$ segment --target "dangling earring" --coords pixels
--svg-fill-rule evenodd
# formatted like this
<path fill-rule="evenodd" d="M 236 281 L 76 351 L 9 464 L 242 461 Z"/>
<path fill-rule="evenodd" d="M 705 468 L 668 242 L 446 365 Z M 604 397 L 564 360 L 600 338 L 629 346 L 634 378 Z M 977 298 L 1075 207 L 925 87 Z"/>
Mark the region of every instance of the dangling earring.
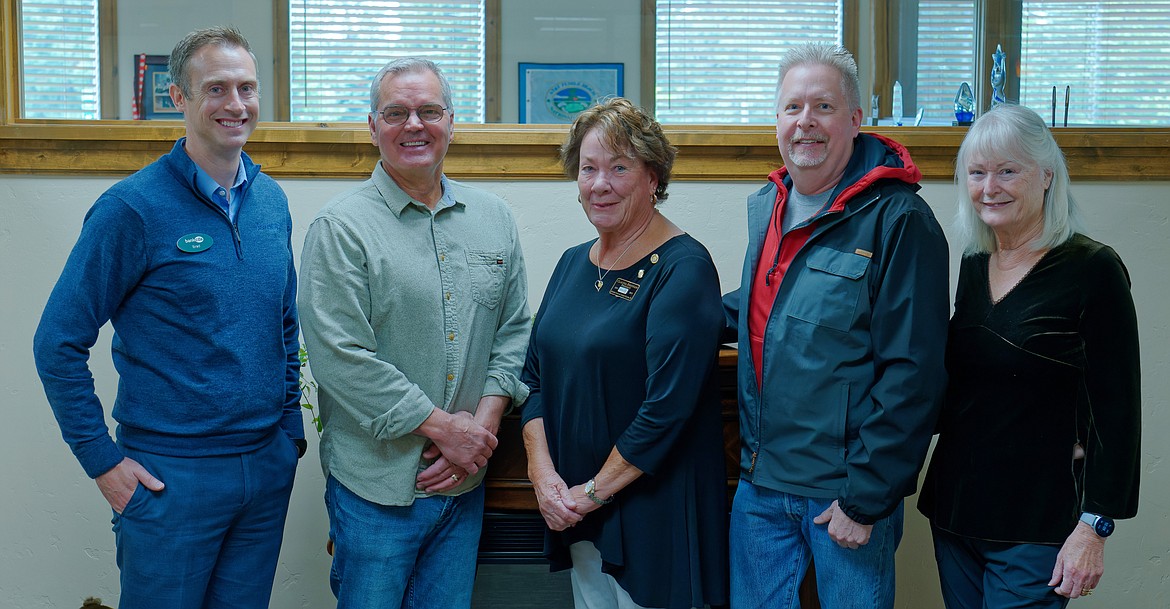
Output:
<path fill-rule="evenodd" d="M 651 198 L 651 202 L 652 206 L 657 206 L 658 202 L 658 198 L 656 193 L 652 193 Z"/>

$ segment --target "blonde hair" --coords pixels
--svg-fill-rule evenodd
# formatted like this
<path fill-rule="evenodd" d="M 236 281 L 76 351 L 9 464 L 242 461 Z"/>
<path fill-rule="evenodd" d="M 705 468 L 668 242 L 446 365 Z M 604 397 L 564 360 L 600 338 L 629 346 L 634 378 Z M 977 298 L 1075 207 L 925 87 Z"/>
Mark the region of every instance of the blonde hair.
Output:
<path fill-rule="evenodd" d="M 959 193 L 955 221 L 956 231 L 965 255 L 993 252 L 997 245 L 994 231 L 980 219 L 966 188 L 967 168 L 974 156 L 1010 160 L 1051 172 L 1052 180 L 1044 194 L 1043 209 L 1044 225 L 1042 233 L 1034 245 L 1037 249 L 1049 249 L 1060 245 L 1081 229 L 1080 212 L 1069 191 L 1070 180 L 1064 155 L 1041 117 L 1028 107 L 1012 104 L 1002 104 L 983 114 L 970 129 L 961 145 L 956 159 L 955 178 Z"/>

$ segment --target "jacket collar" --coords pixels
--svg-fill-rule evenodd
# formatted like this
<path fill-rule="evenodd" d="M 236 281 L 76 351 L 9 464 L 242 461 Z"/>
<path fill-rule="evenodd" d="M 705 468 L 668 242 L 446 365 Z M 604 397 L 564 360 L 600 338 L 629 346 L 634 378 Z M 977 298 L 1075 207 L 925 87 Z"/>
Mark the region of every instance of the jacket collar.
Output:
<path fill-rule="evenodd" d="M 173 172 L 194 192 L 202 194 L 196 182 L 197 166 L 187 153 L 184 146 L 187 137 L 181 137 L 173 145 L 171 153 L 164 158 Z M 253 162 L 246 152 L 241 151 L 241 161 L 246 177 L 245 191 L 247 190 L 260 172 L 261 166 Z"/>
<path fill-rule="evenodd" d="M 915 185 L 923 178 L 905 146 L 880 134 L 860 133 L 854 140 L 854 150 L 842 178 L 835 188 L 825 207 L 809 220 L 816 220 L 826 214 L 844 211 L 846 205 L 858 195 L 880 180 L 893 180 Z M 778 196 L 786 198 L 788 192 L 792 187 L 792 180 L 786 167 L 781 167 L 769 174 L 769 179 L 780 191 Z"/>

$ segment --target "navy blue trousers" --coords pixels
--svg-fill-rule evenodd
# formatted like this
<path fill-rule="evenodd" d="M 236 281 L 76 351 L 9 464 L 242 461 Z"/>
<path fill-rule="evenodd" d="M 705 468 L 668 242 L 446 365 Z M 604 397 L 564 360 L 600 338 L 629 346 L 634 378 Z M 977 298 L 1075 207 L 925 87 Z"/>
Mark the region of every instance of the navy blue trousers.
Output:
<path fill-rule="evenodd" d="M 165 456 L 121 448 L 126 456 L 136 461 L 167 486 L 157 493 L 139 485 L 121 514 L 114 514 L 112 522 L 117 544 L 116 556 L 121 575 L 120 609 L 263 609 L 268 608 L 299 451 L 282 430 L 276 430 L 264 446 L 246 454 L 194 458 Z"/>
<path fill-rule="evenodd" d="M 956 535 L 932 526 L 933 538 L 943 597 L 947 609 L 1064 609 L 1070 600 L 1057 594 L 1048 585 L 1061 546 L 1053 545 L 988 541 Z"/>

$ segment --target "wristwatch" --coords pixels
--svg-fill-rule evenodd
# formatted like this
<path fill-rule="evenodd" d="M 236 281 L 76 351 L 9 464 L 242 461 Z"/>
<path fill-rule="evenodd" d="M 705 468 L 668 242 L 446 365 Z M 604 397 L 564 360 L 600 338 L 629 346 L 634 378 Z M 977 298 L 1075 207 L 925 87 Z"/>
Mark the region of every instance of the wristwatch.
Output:
<path fill-rule="evenodd" d="M 596 496 L 595 491 L 595 479 L 591 479 L 586 482 L 584 488 L 586 496 L 596 504 L 599 505 L 605 505 L 613 501 L 613 497 L 606 499 L 602 499 Z"/>
<path fill-rule="evenodd" d="M 1097 535 L 1103 538 L 1110 536 L 1115 531 L 1115 524 L 1113 519 L 1093 513 L 1084 512 L 1080 517 L 1080 521 L 1089 525 Z"/>

